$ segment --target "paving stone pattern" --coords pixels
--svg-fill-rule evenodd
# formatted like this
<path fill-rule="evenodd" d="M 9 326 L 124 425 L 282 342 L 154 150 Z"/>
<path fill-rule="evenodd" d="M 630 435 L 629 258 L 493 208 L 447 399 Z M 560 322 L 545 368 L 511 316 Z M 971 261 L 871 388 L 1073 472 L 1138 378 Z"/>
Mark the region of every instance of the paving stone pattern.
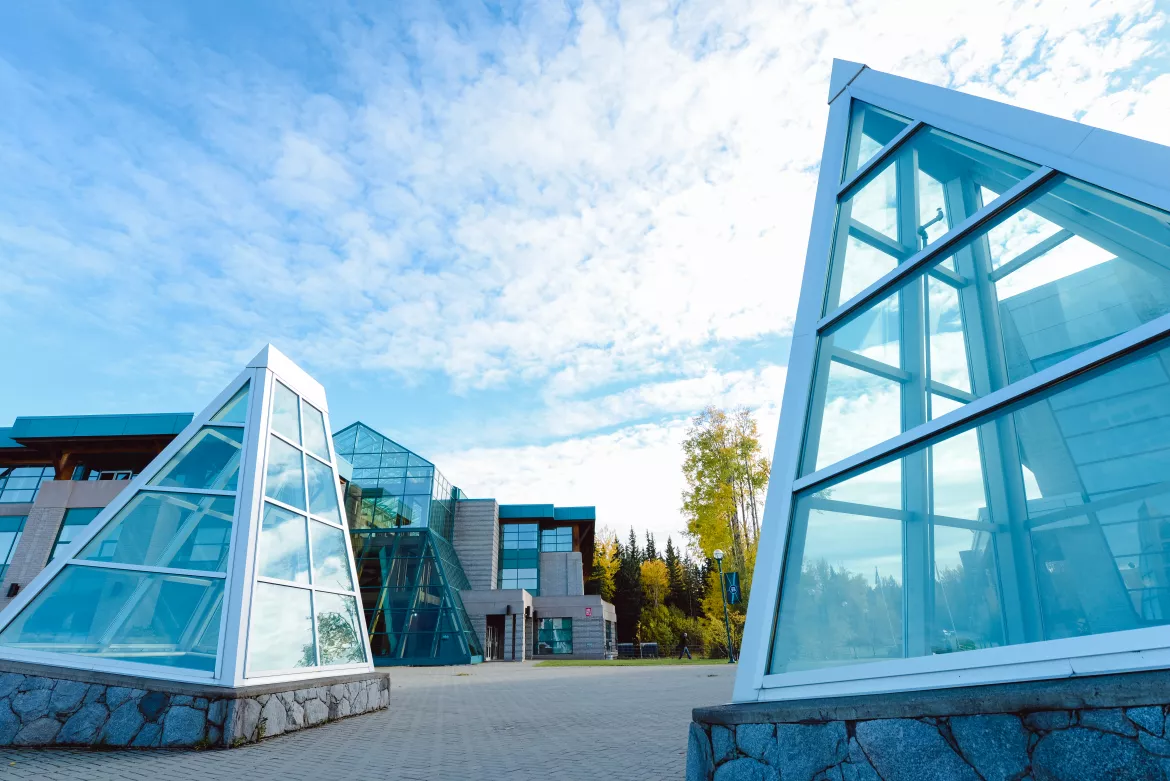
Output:
<path fill-rule="evenodd" d="M 537 668 L 527 663 L 487 663 L 470 667 L 391 668 L 391 708 L 229 750 L 180 750 L 100 751 L 92 749 L 0 749 L 0 779 L 115 781 L 319 781 L 326 779 L 410 781 L 457 781 L 506 779 L 510 781 L 676 780 L 683 778 L 687 730 L 693 707 L 730 700 L 735 667 L 729 665 L 651 668 Z"/>
<path fill-rule="evenodd" d="M 207 698 L 15 673 L 4 673 L 0 675 L 0 745 L 25 746 L 85 746 L 141 748 L 222 746 L 232 747 L 350 716 L 387 708 L 390 694 L 386 677 L 259 695 L 253 697 Z"/>
<path fill-rule="evenodd" d="M 1170 777 L 1170 742 L 1166 712 L 1170 706 L 1145 706 L 1130 708 L 1093 709 L 957 716 L 836 721 L 807 724 L 769 723 L 728 726 L 691 722 L 685 780 L 689 781 L 1167 781 Z"/>

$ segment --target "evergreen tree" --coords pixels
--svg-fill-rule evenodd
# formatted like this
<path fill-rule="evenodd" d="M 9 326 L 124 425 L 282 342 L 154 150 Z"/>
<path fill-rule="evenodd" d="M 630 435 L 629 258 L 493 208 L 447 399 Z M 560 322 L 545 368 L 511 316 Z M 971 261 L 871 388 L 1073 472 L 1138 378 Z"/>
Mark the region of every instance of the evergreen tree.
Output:
<path fill-rule="evenodd" d="M 631 527 L 628 544 L 619 546 L 617 571 L 614 580 L 615 589 L 613 603 L 617 612 L 617 630 L 619 642 L 634 642 L 640 620 L 644 598 L 641 576 L 642 557 L 635 533 Z"/>
<path fill-rule="evenodd" d="M 666 599 L 666 604 L 686 611 L 686 599 L 684 573 L 683 568 L 670 536 L 668 537 L 665 553 L 665 561 L 668 577 L 668 593 Z"/>
<path fill-rule="evenodd" d="M 646 533 L 646 548 L 644 558 L 645 561 L 651 561 L 659 558 L 653 534 L 649 530 Z"/>

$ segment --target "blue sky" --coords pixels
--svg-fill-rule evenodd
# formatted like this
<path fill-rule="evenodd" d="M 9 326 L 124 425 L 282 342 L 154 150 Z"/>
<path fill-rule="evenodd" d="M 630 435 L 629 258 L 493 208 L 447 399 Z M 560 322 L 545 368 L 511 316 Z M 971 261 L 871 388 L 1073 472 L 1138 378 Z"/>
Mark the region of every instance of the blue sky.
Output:
<path fill-rule="evenodd" d="M 0 12 L 0 326 L 1 426 L 17 415 L 197 410 L 269 340 L 326 384 L 336 429 L 359 418 L 432 459 L 466 492 L 506 500 L 596 504 L 606 525 L 677 533 L 682 438 L 688 416 L 708 403 L 755 407 L 769 450 L 774 436 L 825 117 L 828 73 L 833 56 L 1166 143 L 1170 83 L 1166 8 L 1146 0 L 1051 3 L 852 2 L 414 3 L 203 2 L 9 3 Z"/>

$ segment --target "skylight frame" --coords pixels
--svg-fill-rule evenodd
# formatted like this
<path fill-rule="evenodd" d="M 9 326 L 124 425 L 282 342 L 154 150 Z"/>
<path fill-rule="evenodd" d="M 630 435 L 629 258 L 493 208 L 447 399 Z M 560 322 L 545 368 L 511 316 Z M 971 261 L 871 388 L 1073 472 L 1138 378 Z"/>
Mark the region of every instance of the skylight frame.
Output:
<path fill-rule="evenodd" d="M 778 674 L 767 673 L 778 614 L 789 530 L 796 496 L 829 481 L 1020 402 L 1084 372 L 1137 351 L 1170 333 L 1170 314 L 1159 317 L 980 398 L 962 399 L 964 406 L 801 478 L 800 470 L 820 336 L 895 289 L 1061 173 L 1169 212 L 1170 189 L 1140 175 L 1143 153 L 1170 163 L 1169 149 L 1119 135 L 873 71 L 854 63 L 835 61 L 832 84 L 842 86 L 830 96 L 830 108 L 786 384 L 755 574 L 733 697 L 735 702 L 790 699 L 909 690 L 1156 668 L 1170 665 L 1170 625 L 1027 643 L 934 656 L 921 656 Z M 934 128 L 1035 163 L 1037 171 L 829 313 L 821 313 L 827 293 L 838 203 L 858 189 L 924 128 Z M 909 119 L 909 124 L 851 176 L 843 178 L 852 104 L 855 99 Z"/>

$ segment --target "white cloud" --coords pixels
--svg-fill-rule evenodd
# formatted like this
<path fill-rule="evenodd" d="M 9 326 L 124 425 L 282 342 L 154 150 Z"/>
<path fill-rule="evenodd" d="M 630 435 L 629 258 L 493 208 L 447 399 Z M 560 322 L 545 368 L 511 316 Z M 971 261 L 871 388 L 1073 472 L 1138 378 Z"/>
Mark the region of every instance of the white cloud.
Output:
<path fill-rule="evenodd" d="M 389 19 L 386 11 L 307 11 L 316 38 L 290 43 L 336 71 L 310 80 L 258 55 L 232 58 L 143 19 L 55 20 L 58 47 L 102 54 L 102 76 L 0 60 L 0 88 L 11 100 L 0 130 L 0 280 L 11 294 L 0 302 L 0 324 L 38 332 L 64 329 L 120 347 L 93 382 L 111 388 L 129 375 L 159 396 L 184 372 L 199 393 L 211 392 L 263 342 L 273 340 L 333 386 L 371 375 L 390 385 L 433 375 L 473 398 L 478 388 L 534 387 L 543 407 L 514 410 L 538 422 L 541 436 L 571 437 L 616 426 L 618 431 L 526 450 L 476 450 L 456 457 L 486 475 L 494 460 L 531 459 L 533 481 L 590 497 L 583 475 L 620 481 L 603 464 L 627 465 L 617 446 L 655 475 L 642 497 L 677 495 L 677 421 L 713 399 L 762 406 L 764 436 L 772 437 L 782 378 L 778 366 L 720 372 L 717 355 L 742 341 L 785 334 L 794 314 L 822 136 L 830 61 L 833 56 L 1166 143 L 1170 79 L 1149 69 L 1165 38 L 1166 16 L 1149 0 L 943 2 L 792 2 L 783 6 L 710 0 L 678 7 L 662 2 L 631 3 L 614 10 L 589 2 L 572 11 L 549 4 L 530 5 L 508 29 L 475 18 L 452 24 L 425 4 Z M 614 493 L 612 507 L 639 506 L 632 494 Z M 573 460 L 586 452 L 600 455 L 583 473 Z"/>

